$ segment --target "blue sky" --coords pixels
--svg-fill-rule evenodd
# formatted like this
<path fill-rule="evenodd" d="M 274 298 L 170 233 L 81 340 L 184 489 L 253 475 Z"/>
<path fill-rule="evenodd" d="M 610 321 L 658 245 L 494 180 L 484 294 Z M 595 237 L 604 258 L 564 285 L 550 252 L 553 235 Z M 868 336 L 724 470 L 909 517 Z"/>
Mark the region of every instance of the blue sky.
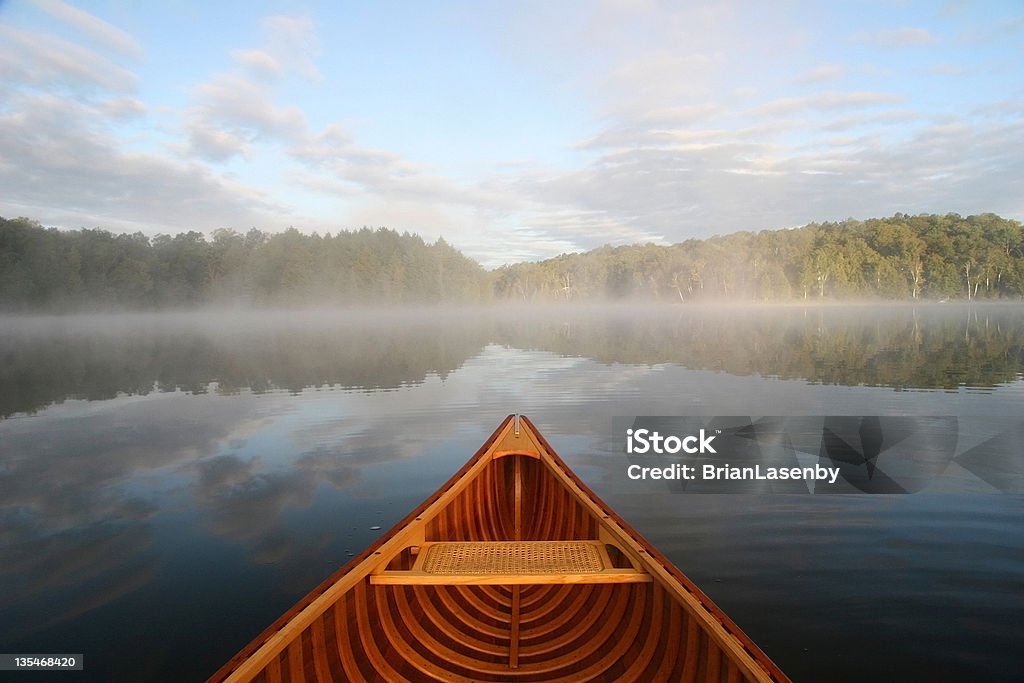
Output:
<path fill-rule="evenodd" d="M 487 266 L 633 242 L 675 243 L 691 237 L 896 213 L 993 213 L 1024 220 L 1024 6 L 1019 2 L 670 2 L 627 0 L 574 2 L 170 3 L 27 1 L 0 2 L 0 215 L 33 217 L 46 225 L 154 234 L 217 228 L 320 231 L 384 226 L 446 239 Z"/>

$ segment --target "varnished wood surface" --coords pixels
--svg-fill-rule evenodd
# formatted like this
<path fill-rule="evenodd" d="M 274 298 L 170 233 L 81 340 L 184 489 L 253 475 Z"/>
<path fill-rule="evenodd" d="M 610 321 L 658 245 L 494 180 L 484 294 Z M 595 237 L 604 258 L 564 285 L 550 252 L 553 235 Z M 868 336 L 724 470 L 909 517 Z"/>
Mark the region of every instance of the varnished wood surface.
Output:
<path fill-rule="evenodd" d="M 506 681 L 788 681 L 784 674 L 689 580 L 603 503 L 568 469 L 530 422 L 523 418 L 517 435 L 511 415 L 453 478 L 391 531 L 290 610 L 208 680 L 212 681 Z M 610 576 L 632 577 L 628 582 L 578 583 L 580 577 L 520 574 L 509 583 L 492 583 L 494 577 L 475 575 L 420 582 L 413 569 L 420 551 L 429 544 L 468 541 L 598 541 Z"/>

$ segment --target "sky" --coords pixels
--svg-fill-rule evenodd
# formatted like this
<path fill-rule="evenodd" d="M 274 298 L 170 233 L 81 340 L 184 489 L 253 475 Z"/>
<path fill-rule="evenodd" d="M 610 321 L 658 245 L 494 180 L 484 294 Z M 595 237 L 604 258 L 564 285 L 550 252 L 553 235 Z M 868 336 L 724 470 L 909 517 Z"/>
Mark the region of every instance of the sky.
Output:
<path fill-rule="evenodd" d="M 665 244 L 737 231 L 795 227 L 811 222 L 922 213 L 993 213 L 1024 220 L 1024 2 L 1007 2 L 688 2 L 649 0 L 405 2 L 177 2 L 0 0 L 0 217 L 27 216 L 48 226 L 156 234 L 219 229 L 320 232 L 381 226 L 446 240 L 488 267 L 630 242 Z"/>

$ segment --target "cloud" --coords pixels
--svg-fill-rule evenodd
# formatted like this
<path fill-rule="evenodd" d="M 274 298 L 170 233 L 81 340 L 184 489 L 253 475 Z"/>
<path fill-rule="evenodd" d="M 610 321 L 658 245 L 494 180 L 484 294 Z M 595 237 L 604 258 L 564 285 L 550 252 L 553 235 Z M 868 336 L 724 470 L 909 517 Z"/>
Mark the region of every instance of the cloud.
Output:
<path fill-rule="evenodd" d="M 35 0 L 35 4 L 55 18 L 78 29 L 98 42 L 123 54 L 135 58 L 141 57 L 142 48 L 136 40 L 124 31 L 80 9 L 71 6 L 59 0 Z"/>
<path fill-rule="evenodd" d="M 886 93 L 830 92 L 802 98 L 783 98 L 754 107 L 735 120 L 747 125 L 731 128 L 659 130 L 633 124 L 632 128 L 618 127 L 587 141 L 587 149 L 600 155 L 584 169 L 532 178 L 524 189 L 554 217 L 558 206 L 566 210 L 559 220 L 538 221 L 537 225 L 582 247 L 607 242 L 679 241 L 704 234 L 711 214 L 716 233 L 805 224 L 811 215 L 825 220 L 865 214 L 864 197 L 872 197 L 871 215 L 935 211 L 937 206 L 966 213 L 991 210 L 1018 216 L 1024 182 L 1016 143 L 1024 128 L 1018 109 L 1003 107 L 1002 125 L 956 121 L 943 125 L 929 125 L 930 118 L 912 110 L 889 108 L 902 98 Z M 815 113 L 821 120 L 814 126 L 781 115 Z M 857 135 L 820 135 L 855 130 Z"/>
<path fill-rule="evenodd" d="M 850 37 L 853 42 L 869 44 L 884 48 L 902 48 L 924 46 L 937 44 L 939 40 L 926 28 L 904 27 L 902 28 L 881 30 L 873 32 L 859 32 Z"/>
<path fill-rule="evenodd" d="M 654 108 L 644 112 L 639 117 L 642 121 L 653 124 L 664 124 L 675 125 L 690 124 L 710 119 L 728 112 L 726 107 L 720 104 L 710 103 L 702 103 L 658 108 Z"/>
<path fill-rule="evenodd" d="M 723 59 L 722 55 L 711 53 L 682 53 L 666 49 L 649 52 L 624 63 L 613 69 L 601 87 L 601 91 L 614 102 L 612 111 L 643 112 L 679 101 L 706 100 L 711 97 L 715 89 L 715 79 Z"/>
<path fill-rule="evenodd" d="M 420 206 L 426 213 L 424 218 L 428 223 L 432 207 L 450 207 L 458 210 L 514 208 L 514 204 L 505 194 L 506 188 L 487 187 L 484 183 L 463 185 L 421 164 L 414 163 L 396 153 L 355 143 L 351 135 L 337 124 L 330 124 L 315 136 L 308 136 L 289 149 L 290 155 L 306 167 L 306 173 L 297 176 L 307 187 L 328 193 L 340 193 L 377 201 L 385 205 L 399 205 L 403 203 Z M 386 212 L 393 216 L 395 209 Z"/>
<path fill-rule="evenodd" d="M 279 61 L 305 78 L 312 81 L 322 80 L 322 75 L 314 63 L 320 51 L 314 23 L 307 17 L 271 16 L 262 21 L 267 43 L 267 51 Z"/>
<path fill-rule="evenodd" d="M 191 151 L 202 159 L 220 162 L 227 161 L 236 156 L 247 156 L 249 152 L 249 140 L 242 134 L 222 129 L 196 115 L 186 125 Z"/>
<path fill-rule="evenodd" d="M 45 223 L 74 227 L 96 224 L 115 231 L 178 232 L 184 224 L 196 226 L 235 225 L 287 225 L 299 218 L 291 211 L 271 201 L 264 192 L 215 174 L 203 165 L 151 152 L 128 151 L 121 124 L 145 125 L 150 108 L 133 94 L 137 91 L 137 75 L 95 51 L 49 34 L 0 24 L 0 68 L 5 74 L 5 87 L 0 89 L 0 124 L 6 132 L 0 138 L 0 215 L 29 215 Z M 243 152 L 253 140 L 291 134 L 303 129 L 305 122 L 297 108 L 275 107 L 259 87 L 240 78 L 234 83 L 227 77 L 210 81 L 198 89 L 205 105 L 189 120 L 192 143 L 210 158 L 224 159 Z M 137 54 L 135 41 L 119 30 L 59 2 L 45 2 L 45 10 L 103 43 L 127 54 Z M 132 137 L 144 147 L 152 132 Z M 232 127 L 212 125 L 219 120 L 231 120 Z"/>
<path fill-rule="evenodd" d="M 828 119 L 818 126 L 817 130 L 825 132 L 839 132 L 853 129 L 874 128 L 880 126 L 892 126 L 896 124 L 910 124 L 923 122 L 924 118 L 919 112 L 905 109 L 885 109 L 868 114 L 861 112 L 851 115 Z"/>
<path fill-rule="evenodd" d="M 192 150 L 202 158 L 219 161 L 238 154 L 246 154 L 251 144 L 258 141 L 296 140 L 302 137 L 306 128 L 304 113 L 296 106 L 282 107 L 273 104 L 269 87 L 237 73 L 224 73 L 215 76 L 194 89 L 198 104 L 189 110 L 186 126 Z"/>
<path fill-rule="evenodd" d="M 754 110 L 755 114 L 772 116 L 785 115 L 811 111 L 828 111 L 848 109 L 855 109 L 897 103 L 901 101 L 901 97 L 892 93 L 876 92 L 845 92 L 829 91 L 801 97 L 793 97 L 781 98 L 756 106 Z"/>
<path fill-rule="evenodd" d="M 140 100 L 133 98 L 122 97 L 104 100 L 99 102 L 97 111 L 110 120 L 125 121 L 144 117 L 148 110 L 145 104 Z"/>
<path fill-rule="evenodd" d="M 292 71 L 309 80 L 319 80 L 321 76 L 312 61 L 318 51 L 314 27 L 310 19 L 276 16 L 263 19 L 265 48 L 233 50 L 231 56 L 239 68 L 215 74 L 192 89 L 195 104 L 187 110 L 184 125 L 191 153 L 206 161 L 223 162 L 237 156 L 250 157 L 255 143 L 295 143 L 307 136 L 307 123 L 303 111 L 296 106 L 280 106 L 274 103 L 274 83 Z"/>
<path fill-rule="evenodd" d="M 279 60 L 265 50 L 252 49 L 235 50 L 231 53 L 234 60 L 255 77 L 272 80 L 282 75 L 284 71 L 284 67 Z"/>
<path fill-rule="evenodd" d="M 48 89 L 63 89 L 75 91 L 90 90 L 102 90 L 124 93 L 134 92 L 137 87 L 137 78 L 132 72 L 118 65 L 94 51 L 51 35 L 0 24 L 0 69 L 7 84 L 19 84 Z"/>
<path fill-rule="evenodd" d="M 818 66 L 797 77 L 796 83 L 804 85 L 813 85 L 836 80 L 842 77 L 846 72 L 846 68 L 838 64 L 826 63 Z"/>
<path fill-rule="evenodd" d="M 186 225 L 282 224 L 285 210 L 258 190 L 218 176 L 199 165 L 175 161 L 159 155 L 120 151 L 118 141 L 108 129 L 110 115 L 103 104 L 74 103 L 54 95 L 22 95 L 13 99 L 11 111 L 0 113 L 0 124 L 6 132 L 0 139 L 0 185 L 6 189 L 0 200 L 0 215 L 30 215 L 45 222 L 67 223 L 70 214 L 80 227 L 82 223 L 129 231 L 176 232 Z"/>

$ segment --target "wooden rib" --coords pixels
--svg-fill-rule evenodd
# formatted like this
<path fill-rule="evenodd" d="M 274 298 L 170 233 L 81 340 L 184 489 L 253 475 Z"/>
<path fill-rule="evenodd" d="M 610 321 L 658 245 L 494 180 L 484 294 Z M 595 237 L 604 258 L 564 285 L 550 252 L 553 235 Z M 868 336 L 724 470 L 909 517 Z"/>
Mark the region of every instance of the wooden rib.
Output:
<path fill-rule="evenodd" d="M 378 649 L 378 641 L 374 636 L 370 621 L 368 598 L 369 590 L 361 583 L 356 586 L 355 601 L 357 626 L 363 651 L 370 662 L 373 669 L 381 674 L 384 679 L 391 681 L 400 681 L 404 682 L 408 680 L 396 672 L 388 661 Z"/>
<path fill-rule="evenodd" d="M 510 633 L 509 660 L 509 668 L 514 669 L 518 667 L 520 616 L 520 586 L 514 585 L 512 588 L 512 606 Z"/>
<path fill-rule="evenodd" d="M 640 603 L 635 605 L 631 611 L 631 617 L 623 634 L 616 633 L 613 637 L 614 646 L 606 650 L 604 655 L 595 664 L 596 670 L 603 673 L 614 664 L 620 661 L 636 640 L 641 629 L 646 619 L 645 601 L 647 591 L 636 591 Z"/>
<path fill-rule="evenodd" d="M 588 629 L 573 641 L 573 646 L 564 654 L 534 663 L 530 669 L 577 680 L 586 680 L 596 677 L 621 656 L 628 648 L 640 627 L 645 615 L 642 609 L 635 609 L 640 606 L 627 599 L 620 599 L 613 603 L 613 614 L 603 614 L 599 624 L 588 624 Z M 587 665 L 587 659 L 593 660 Z M 615 643 L 609 647 L 608 642 Z"/>
<path fill-rule="evenodd" d="M 657 658 L 658 666 L 650 679 L 650 683 L 664 683 L 677 678 L 676 666 L 679 661 L 679 644 L 684 616 L 683 610 L 675 603 L 670 601 L 661 587 L 657 586 L 655 600 L 660 603 L 666 603 L 671 606 L 667 611 L 668 625 L 660 636 L 661 657 Z"/>
<path fill-rule="evenodd" d="M 523 540 L 522 533 L 522 509 L 523 505 L 522 466 L 522 457 L 514 457 L 514 467 L 515 471 L 514 478 L 514 539 L 517 541 Z"/>
<path fill-rule="evenodd" d="M 649 619 L 645 621 L 649 627 L 646 638 L 641 641 L 643 644 L 636 656 L 631 658 L 633 663 L 619 678 L 625 681 L 635 681 L 642 680 L 641 676 L 651 662 L 652 657 L 660 642 L 660 638 L 654 636 L 653 631 L 660 628 L 664 609 L 664 601 L 656 598 L 652 600 L 652 613 Z"/>
<path fill-rule="evenodd" d="M 586 617 L 592 614 L 600 614 L 607 608 L 614 592 L 603 586 L 566 586 L 566 592 L 553 598 L 549 605 L 533 610 L 526 610 L 525 616 L 521 616 L 522 631 L 521 641 L 529 643 L 531 653 L 535 654 L 556 650 L 562 646 L 562 639 L 572 623 L 579 624 L 582 617 L 587 624 Z"/>
<path fill-rule="evenodd" d="M 266 672 L 266 679 L 268 683 L 282 683 L 282 674 L 279 658 L 275 658 L 269 662 L 265 670 Z"/>
<path fill-rule="evenodd" d="M 347 598 L 342 600 L 335 607 L 335 635 L 339 651 L 339 656 L 345 676 L 342 680 L 355 682 L 365 680 L 358 663 L 365 661 L 365 657 L 357 656 L 353 647 L 355 641 L 358 637 L 358 629 L 353 625 L 352 629 L 345 628 L 342 610 L 346 603 L 352 602 Z"/>
<path fill-rule="evenodd" d="M 344 674 L 341 661 L 341 655 L 338 647 L 336 635 L 337 627 L 336 618 L 337 610 L 335 605 L 326 611 L 319 621 L 323 626 L 325 653 L 329 670 L 329 676 L 327 680 L 334 681 L 347 680 Z"/>
<path fill-rule="evenodd" d="M 720 680 L 721 657 L 721 650 L 715 644 L 711 638 L 707 638 L 705 651 L 704 655 L 707 662 L 705 680 L 710 681 L 716 681 Z"/>
<path fill-rule="evenodd" d="M 507 631 L 503 631 L 500 635 L 491 635 L 491 641 L 478 637 L 479 631 L 459 628 L 462 624 L 447 618 L 439 612 L 431 612 L 421 603 L 424 608 L 422 615 L 430 621 L 425 626 L 432 626 L 436 628 L 423 628 L 421 633 L 417 633 L 416 637 L 437 653 L 440 658 L 444 658 L 454 651 L 450 644 L 445 644 L 440 640 L 441 636 L 449 643 L 457 643 L 462 655 L 468 650 L 478 653 L 480 659 L 499 660 L 505 653 L 505 648 L 492 643 L 495 638 L 507 638 Z M 400 589 L 396 591 L 391 591 L 391 596 L 395 599 L 399 615 L 407 618 L 413 613 L 412 605 L 409 600 L 410 596 Z"/>
<path fill-rule="evenodd" d="M 509 596 L 504 586 L 453 586 L 446 589 L 453 594 L 457 603 L 471 605 L 485 613 L 490 614 L 497 623 L 503 625 L 507 623 Z"/>
<path fill-rule="evenodd" d="M 610 612 L 601 612 L 599 623 L 587 622 L 582 624 L 579 619 L 570 632 L 571 636 L 562 650 L 569 650 L 565 654 L 548 658 L 527 664 L 521 664 L 524 670 L 549 672 L 566 667 L 580 661 L 585 655 L 600 649 L 615 632 L 631 605 L 628 599 L 620 599 L 612 602 Z M 528 651 L 524 647 L 523 658 L 532 654 L 533 647 Z M 643 617 L 638 611 L 634 611 L 635 615 Z"/>
<path fill-rule="evenodd" d="M 613 600 L 613 591 L 601 586 L 602 590 L 596 595 L 578 593 L 574 601 L 564 600 L 558 605 L 562 618 L 551 623 L 541 623 L 538 627 L 528 628 L 521 638 L 527 643 L 520 648 L 528 655 L 535 659 L 542 655 L 569 648 L 573 642 L 582 638 L 595 625 L 591 615 L 607 615 Z M 621 596 L 617 596 L 619 602 L 625 602 Z"/>
<path fill-rule="evenodd" d="M 416 637 L 404 636 L 390 610 L 385 609 L 380 612 L 379 623 L 383 634 L 394 649 L 396 655 L 401 656 L 404 662 L 431 680 L 444 682 L 451 679 L 452 669 L 440 666 L 438 662 L 446 662 L 450 664 L 474 661 L 464 654 L 450 648 L 443 648 L 425 631 Z M 422 647 L 436 656 L 436 661 L 428 658 L 421 652 L 417 645 Z"/>
<path fill-rule="evenodd" d="M 305 680 L 302 647 L 302 638 L 297 638 L 287 647 L 288 663 L 287 667 L 290 681 L 301 681 Z"/>
<path fill-rule="evenodd" d="M 325 681 L 329 681 L 333 679 L 327 657 L 327 647 L 324 623 L 324 619 L 315 620 L 311 627 L 311 632 L 312 648 L 314 668 L 317 680 Z"/>
<path fill-rule="evenodd" d="M 500 606 L 492 604 L 482 599 L 478 593 L 470 591 L 463 587 L 426 587 L 419 586 L 413 587 L 413 591 L 432 591 L 429 598 L 421 597 L 422 604 L 434 606 L 435 602 L 453 614 L 458 614 L 468 621 L 472 620 L 476 628 L 491 635 L 497 635 L 504 630 L 500 623 L 503 623 L 504 613 Z M 486 622 L 482 617 L 489 619 L 491 623 Z"/>
<path fill-rule="evenodd" d="M 699 654 L 697 650 L 699 634 L 696 620 L 691 616 L 687 620 L 687 626 L 685 652 L 685 660 L 682 679 L 683 683 L 693 683 L 696 679 L 696 674 Z"/>

